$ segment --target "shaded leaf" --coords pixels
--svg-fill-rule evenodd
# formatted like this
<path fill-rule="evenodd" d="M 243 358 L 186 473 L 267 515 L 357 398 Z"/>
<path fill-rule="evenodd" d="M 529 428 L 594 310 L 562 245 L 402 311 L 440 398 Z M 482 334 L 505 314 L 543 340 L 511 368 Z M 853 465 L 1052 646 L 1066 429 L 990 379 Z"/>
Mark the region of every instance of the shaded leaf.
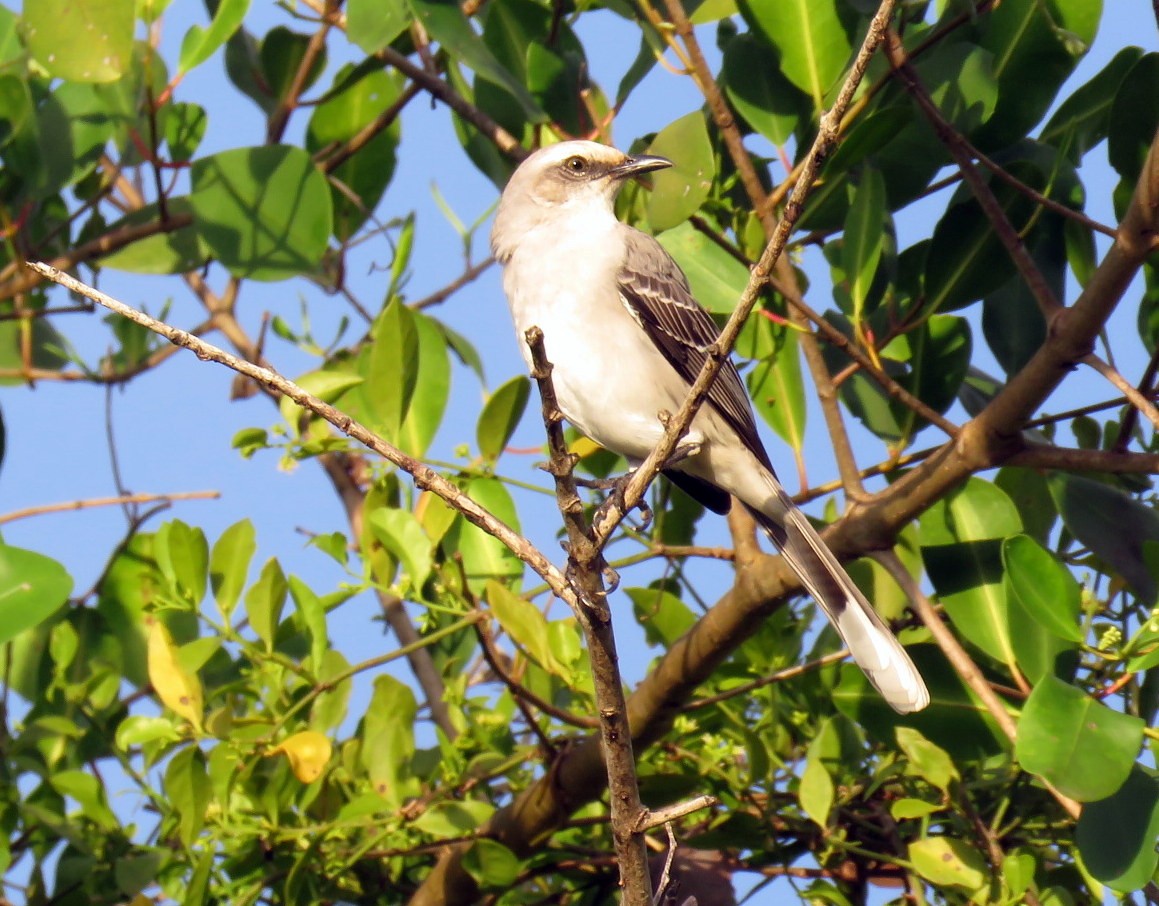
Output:
<path fill-rule="evenodd" d="M 784 145 L 793 134 L 805 112 L 806 104 L 800 93 L 782 74 L 775 64 L 774 50 L 755 34 L 742 34 L 734 38 L 725 46 L 723 62 L 724 87 L 732 105 L 752 128 L 776 145 Z"/>
<path fill-rule="evenodd" d="M 235 276 L 267 281 L 280 280 L 314 271 L 323 257 L 332 228 L 332 206 L 327 182 L 304 149 L 286 145 L 270 145 L 258 147 L 230 149 L 193 162 L 191 200 L 199 236 L 217 259 Z"/>
<path fill-rule="evenodd" d="M 1075 840 L 1086 867 L 1094 877 L 1119 892 L 1129 892 L 1141 889 L 1153 878 L 1159 859 L 1155 844 L 1159 837 L 1159 780 L 1152 769 L 1135 764 L 1124 784 L 1111 797 L 1088 803 L 1083 810 L 1075 831 Z"/>
<path fill-rule="evenodd" d="M 1067 529 L 1080 541 L 1122 575 L 1144 601 L 1153 602 L 1156 598 L 1156 580 L 1147 567 L 1143 552 L 1144 541 L 1159 542 L 1159 514 L 1123 491 L 1085 477 L 1057 472 L 1049 478 L 1049 487 Z"/>

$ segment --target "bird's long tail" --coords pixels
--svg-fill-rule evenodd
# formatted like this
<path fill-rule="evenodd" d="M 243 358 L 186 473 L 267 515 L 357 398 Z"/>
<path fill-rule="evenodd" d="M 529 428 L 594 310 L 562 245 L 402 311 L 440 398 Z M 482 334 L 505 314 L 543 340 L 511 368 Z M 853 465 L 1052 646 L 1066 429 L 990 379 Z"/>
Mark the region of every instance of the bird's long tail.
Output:
<path fill-rule="evenodd" d="M 782 555 L 823 610 L 849 649 L 853 658 L 873 685 L 897 712 L 907 713 L 923 709 L 929 702 L 929 694 L 924 682 L 908 654 L 851 579 L 800 510 L 792 502 L 778 485 L 771 506 L 772 514 L 747 507 L 780 551 Z"/>

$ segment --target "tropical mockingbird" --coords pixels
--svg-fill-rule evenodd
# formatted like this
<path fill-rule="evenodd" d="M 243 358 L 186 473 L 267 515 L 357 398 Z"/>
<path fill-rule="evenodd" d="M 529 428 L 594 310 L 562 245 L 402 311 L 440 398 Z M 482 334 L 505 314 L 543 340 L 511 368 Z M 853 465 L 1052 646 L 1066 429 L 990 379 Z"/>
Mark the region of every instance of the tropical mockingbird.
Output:
<path fill-rule="evenodd" d="M 616 220 L 612 204 L 624 180 L 635 175 L 672 165 L 658 156 L 630 156 L 594 142 L 568 141 L 534 152 L 518 167 L 502 194 L 491 235 L 492 250 L 504 268 L 503 283 L 520 339 L 533 325 L 541 328 L 559 406 L 566 419 L 593 440 L 638 465 L 660 441 L 665 431 L 659 412 L 677 412 L 719 335 L 715 322 L 693 297 L 680 267 L 654 238 Z M 756 429 L 749 398 L 734 364 L 725 362 L 677 451 L 681 455 L 663 470 L 674 483 L 714 512 L 725 513 L 734 496 L 750 511 L 830 619 L 865 674 L 893 708 L 902 713 L 925 708 L 930 696 L 910 658 L 779 483 Z M 521 350 L 530 368 L 531 352 L 521 340 Z"/>

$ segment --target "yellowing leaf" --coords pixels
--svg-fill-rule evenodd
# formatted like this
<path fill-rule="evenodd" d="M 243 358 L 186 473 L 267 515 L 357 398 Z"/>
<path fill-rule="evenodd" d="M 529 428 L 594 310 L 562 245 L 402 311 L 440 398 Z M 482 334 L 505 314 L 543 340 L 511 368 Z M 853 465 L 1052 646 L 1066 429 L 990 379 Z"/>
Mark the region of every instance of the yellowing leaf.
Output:
<path fill-rule="evenodd" d="M 309 784 L 318 778 L 329 761 L 332 753 L 332 745 L 328 737 L 316 731 L 303 731 L 289 737 L 268 754 L 284 753 L 289 760 L 291 769 L 297 779 L 304 784 Z"/>
<path fill-rule="evenodd" d="M 165 625 L 157 619 L 152 619 L 149 626 L 147 649 L 148 673 L 151 684 L 163 704 L 191 723 L 197 731 L 201 730 L 204 710 L 202 686 L 196 674 L 186 671 L 179 663 L 177 650 Z"/>

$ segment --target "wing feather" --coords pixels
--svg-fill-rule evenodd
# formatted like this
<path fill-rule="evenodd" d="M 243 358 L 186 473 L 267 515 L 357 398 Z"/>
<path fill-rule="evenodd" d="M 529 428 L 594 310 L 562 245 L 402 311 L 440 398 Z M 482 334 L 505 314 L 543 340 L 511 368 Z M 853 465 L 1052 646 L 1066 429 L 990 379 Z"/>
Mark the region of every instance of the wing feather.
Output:
<path fill-rule="evenodd" d="M 719 329 L 708 312 L 697 303 L 678 264 L 654 238 L 624 225 L 626 254 L 618 275 L 619 296 L 628 311 L 683 379 L 691 386 L 708 358 L 707 352 L 719 337 Z M 720 369 L 705 401 L 720 414 L 761 462 L 772 471 L 772 467 L 757 431 L 749 398 L 739 373 L 730 359 Z"/>

